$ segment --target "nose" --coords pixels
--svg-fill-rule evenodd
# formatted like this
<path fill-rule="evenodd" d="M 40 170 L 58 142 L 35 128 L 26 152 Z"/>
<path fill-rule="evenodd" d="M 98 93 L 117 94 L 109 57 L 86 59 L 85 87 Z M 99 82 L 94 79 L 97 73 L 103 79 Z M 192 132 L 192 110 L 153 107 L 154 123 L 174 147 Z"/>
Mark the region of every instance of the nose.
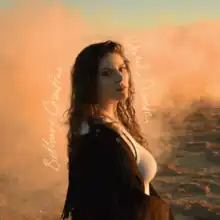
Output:
<path fill-rule="evenodd" d="M 117 83 L 121 83 L 123 80 L 123 76 L 118 70 L 115 78 L 115 82 Z"/>

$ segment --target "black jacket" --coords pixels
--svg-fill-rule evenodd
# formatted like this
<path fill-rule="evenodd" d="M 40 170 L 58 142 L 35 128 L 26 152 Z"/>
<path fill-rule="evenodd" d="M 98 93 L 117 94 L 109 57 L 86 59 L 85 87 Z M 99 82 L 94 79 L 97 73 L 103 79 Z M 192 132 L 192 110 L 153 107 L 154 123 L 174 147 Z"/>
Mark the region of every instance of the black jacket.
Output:
<path fill-rule="evenodd" d="M 90 119 L 89 124 L 89 131 L 80 137 L 78 149 L 75 159 L 70 156 L 69 161 L 69 183 L 66 201 L 63 212 L 63 219 L 69 215 L 75 220 L 163 220 L 169 220 L 173 219 L 172 214 L 167 204 L 159 197 L 150 183 L 150 197 L 144 193 L 144 183 L 136 164 L 134 156 L 126 142 L 122 139 L 118 133 L 103 124 L 95 124 Z"/>

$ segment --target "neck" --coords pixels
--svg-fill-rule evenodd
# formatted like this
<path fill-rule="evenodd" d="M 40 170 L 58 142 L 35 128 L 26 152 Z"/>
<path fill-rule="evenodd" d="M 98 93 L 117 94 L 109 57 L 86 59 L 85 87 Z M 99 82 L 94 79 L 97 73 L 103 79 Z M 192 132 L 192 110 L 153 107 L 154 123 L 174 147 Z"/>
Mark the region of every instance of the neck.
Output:
<path fill-rule="evenodd" d="M 117 104 L 118 103 L 113 102 L 115 103 L 109 103 L 101 104 L 99 105 L 100 113 L 101 115 L 105 115 L 111 118 L 116 120 L 117 118 L 116 110 Z"/>

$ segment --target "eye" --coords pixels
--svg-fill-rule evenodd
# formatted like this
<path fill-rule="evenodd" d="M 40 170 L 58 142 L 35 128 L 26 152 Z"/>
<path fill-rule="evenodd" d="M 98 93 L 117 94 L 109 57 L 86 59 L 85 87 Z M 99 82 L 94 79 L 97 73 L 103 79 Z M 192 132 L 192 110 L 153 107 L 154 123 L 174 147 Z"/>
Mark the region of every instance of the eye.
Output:
<path fill-rule="evenodd" d="M 122 67 L 120 67 L 119 70 L 121 72 L 123 72 L 127 70 L 128 69 L 124 66 Z"/>
<path fill-rule="evenodd" d="M 110 76 L 111 75 L 111 71 L 110 70 L 106 70 L 102 72 L 102 75 L 105 76 Z"/>

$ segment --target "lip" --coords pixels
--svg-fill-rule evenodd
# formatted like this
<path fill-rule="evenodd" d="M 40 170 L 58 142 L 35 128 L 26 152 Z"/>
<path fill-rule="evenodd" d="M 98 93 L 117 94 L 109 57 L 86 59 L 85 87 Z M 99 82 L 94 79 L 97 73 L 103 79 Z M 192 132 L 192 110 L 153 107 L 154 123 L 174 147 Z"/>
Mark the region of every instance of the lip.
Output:
<path fill-rule="evenodd" d="M 116 91 L 124 91 L 126 89 L 124 88 L 120 88 L 116 89 Z"/>
<path fill-rule="evenodd" d="M 119 88 L 116 89 L 119 90 L 123 90 L 127 88 L 127 86 L 122 84 L 121 84 Z"/>

